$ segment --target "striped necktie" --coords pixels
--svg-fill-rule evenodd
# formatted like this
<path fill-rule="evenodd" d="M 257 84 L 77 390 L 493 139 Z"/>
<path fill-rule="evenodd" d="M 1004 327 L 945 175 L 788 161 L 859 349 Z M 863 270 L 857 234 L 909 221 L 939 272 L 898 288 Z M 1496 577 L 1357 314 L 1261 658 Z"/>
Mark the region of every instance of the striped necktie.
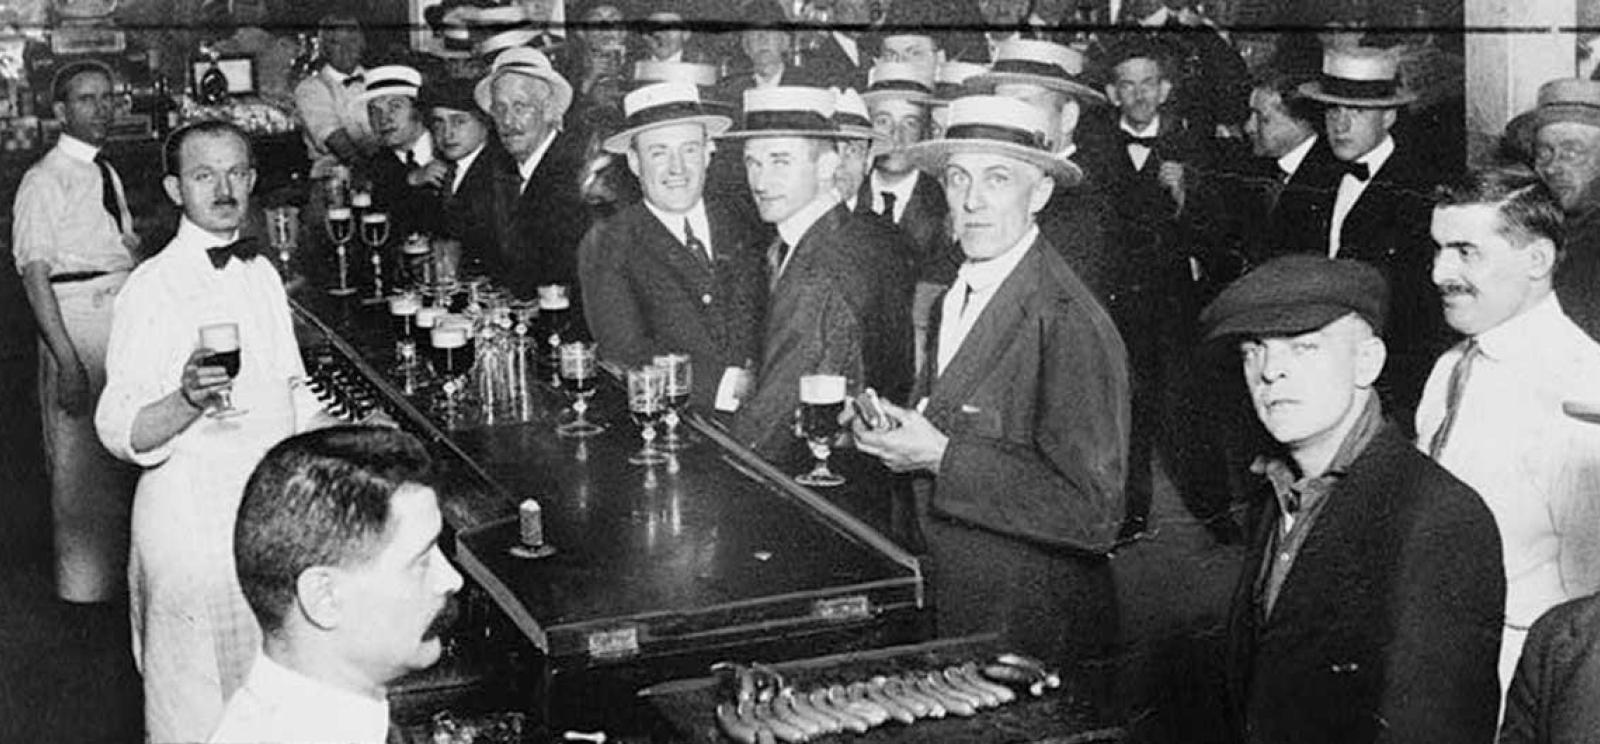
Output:
<path fill-rule="evenodd" d="M 1482 353 L 1475 339 L 1467 342 L 1460 357 L 1453 368 L 1448 382 L 1445 413 L 1443 420 L 1430 441 L 1429 450 L 1430 458 L 1437 460 L 1446 447 L 1450 435 L 1459 413 L 1465 386 L 1470 376 L 1472 366 Z"/>

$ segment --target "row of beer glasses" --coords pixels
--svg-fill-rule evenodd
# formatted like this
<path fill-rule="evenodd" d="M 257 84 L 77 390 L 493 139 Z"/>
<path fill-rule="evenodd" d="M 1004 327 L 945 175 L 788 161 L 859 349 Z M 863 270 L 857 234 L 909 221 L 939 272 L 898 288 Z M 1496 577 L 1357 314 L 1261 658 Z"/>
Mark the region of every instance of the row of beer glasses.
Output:
<path fill-rule="evenodd" d="M 682 412 L 687 405 L 693 382 L 692 362 L 687 354 L 666 354 L 654 357 L 651 364 L 627 370 L 625 376 L 627 397 L 630 415 L 641 429 L 642 448 L 629 459 L 630 464 L 643 465 L 658 464 L 668 460 L 663 451 L 677 451 L 685 445 L 677 431 Z M 562 344 L 559 349 L 559 372 L 563 388 L 572 399 L 573 419 L 558 426 L 558 434 L 569 437 L 587 437 L 603 432 L 605 427 L 587 419 L 588 401 L 595 391 L 597 371 L 596 346 L 590 342 L 575 341 Z M 659 446 L 656 441 L 656 423 L 666 424 L 667 434 Z"/>
<path fill-rule="evenodd" d="M 350 284 L 348 246 L 356 235 L 369 250 L 372 279 L 372 301 L 382 301 L 384 297 L 382 250 L 387 243 L 390 235 L 390 223 L 388 214 L 381 211 L 364 210 L 358 217 L 353 208 L 348 206 L 334 206 L 327 209 L 325 217 L 325 227 L 330 240 L 335 244 L 338 283 L 328 290 L 329 294 L 340 297 L 354 295 L 358 290 Z"/>

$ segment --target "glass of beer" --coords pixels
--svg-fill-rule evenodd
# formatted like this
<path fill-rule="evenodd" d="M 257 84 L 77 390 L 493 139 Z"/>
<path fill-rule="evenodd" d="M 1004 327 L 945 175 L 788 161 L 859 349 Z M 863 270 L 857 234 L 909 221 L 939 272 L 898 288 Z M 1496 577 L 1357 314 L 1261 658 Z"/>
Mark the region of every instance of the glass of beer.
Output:
<path fill-rule="evenodd" d="M 442 377 L 453 378 L 464 376 L 470 369 L 473 361 L 474 347 L 469 328 L 454 324 L 447 324 L 441 319 L 430 332 L 430 345 L 433 350 L 433 360 L 436 372 Z"/>
<path fill-rule="evenodd" d="M 239 371 L 241 362 L 237 323 L 221 322 L 200 326 L 200 345 L 210 353 L 201 360 L 201 366 L 221 367 L 230 379 L 235 378 Z M 224 388 L 217 393 L 221 405 L 207 412 L 208 417 L 222 419 L 242 415 L 246 411 L 235 407 L 231 401 L 231 388 Z"/>
<path fill-rule="evenodd" d="M 655 425 L 666 409 L 665 385 L 667 371 L 652 365 L 627 370 L 627 391 L 630 414 L 641 429 L 642 444 L 641 449 L 629 458 L 628 463 L 636 465 L 653 465 L 667 462 L 667 456 L 655 448 L 654 443 L 656 436 Z"/>
<path fill-rule="evenodd" d="M 372 300 L 375 302 L 383 300 L 384 291 L 383 249 L 387 242 L 390 228 L 389 218 L 386 213 L 369 211 L 360 216 L 359 236 L 363 244 L 367 246 L 372 277 Z"/>
<path fill-rule="evenodd" d="M 563 285 L 544 285 L 537 288 L 539 304 L 540 337 L 545 346 L 545 368 L 550 373 L 553 386 L 560 387 L 560 348 L 564 342 L 569 329 L 570 302 L 567 287 Z"/>
<path fill-rule="evenodd" d="M 422 308 L 421 297 L 413 292 L 404 292 L 388 297 L 388 306 L 396 337 L 397 370 L 407 370 L 413 368 L 416 362 L 415 319 Z"/>
<path fill-rule="evenodd" d="M 796 482 L 811 487 L 829 487 L 841 485 L 846 482 L 844 478 L 832 472 L 828 466 L 832 442 L 841 429 L 838 419 L 843 410 L 847 385 L 846 378 L 838 375 L 817 374 L 802 376 L 799 381 L 800 391 L 800 427 L 815 460 L 814 469 L 796 477 Z"/>
<path fill-rule="evenodd" d="M 557 426 L 557 434 L 568 437 L 587 437 L 603 432 L 605 427 L 586 420 L 587 401 L 595 392 L 597 369 L 596 345 L 585 342 L 570 342 L 559 345 L 559 376 L 563 389 L 574 401 L 572 406 L 575 416 L 573 420 Z"/>
<path fill-rule="evenodd" d="M 354 221 L 351 209 L 347 207 L 333 207 L 328 209 L 325 218 L 325 225 L 329 238 L 335 243 L 336 249 L 338 284 L 328 290 L 329 294 L 336 296 L 348 296 L 356 290 L 349 285 L 349 272 L 347 246 L 354 236 Z"/>
<path fill-rule="evenodd" d="M 665 376 L 664 385 L 664 392 L 666 399 L 666 412 L 663 420 L 666 427 L 666 433 L 661 442 L 660 448 L 667 451 L 679 451 L 686 445 L 676 431 L 681 420 L 681 412 L 687 407 L 692 387 L 693 376 L 691 359 L 688 354 L 672 353 L 653 357 L 653 364 L 663 370 Z"/>

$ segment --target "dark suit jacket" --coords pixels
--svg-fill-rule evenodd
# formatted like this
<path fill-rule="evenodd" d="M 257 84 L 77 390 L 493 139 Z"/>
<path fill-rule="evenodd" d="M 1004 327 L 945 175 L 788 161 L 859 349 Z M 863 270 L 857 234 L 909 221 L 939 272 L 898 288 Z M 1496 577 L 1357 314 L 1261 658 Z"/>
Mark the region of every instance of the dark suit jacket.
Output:
<path fill-rule="evenodd" d="M 732 433 L 741 443 L 774 460 L 799 444 L 792 435 L 791 421 L 798 402 L 798 378 L 813 373 L 843 374 L 856 389 L 870 386 L 892 401 L 904 401 L 912 383 L 912 331 L 910 305 L 913 282 L 903 257 L 911 252 L 906 236 L 880 220 L 851 213 L 840 203 L 820 217 L 793 248 L 788 265 L 772 291 L 768 306 L 761 363 L 754 391 L 742 405 L 733 421 Z"/>
<path fill-rule="evenodd" d="M 1554 279 L 1554 287 L 1563 311 L 1591 337 L 1600 340 L 1600 209 L 1590 209 L 1581 214 L 1568 216 L 1564 229 L 1566 238 L 1563 244 L 1564 255 L 1557 266 Z"/>
<path fill-rule="evenodd" d="M 407 183 L 408 170 L 405 164 L 397 158 L 392 150 L 385 148 L 359 162 L 355 170 L 357 174 L 371 181 L 374 207 L 386 211 L 391 217 L 391 240 L 395 236 L 403 237 L 412 232 L 433 233 L 438 230 L 441 219 L 438 203 L 438 192 L 430 186 L 414 187 Z"/>
<path fill-rule="evenodd" d="M 709 199 L 706 204 L 715 264 L 681 244 L 641 201 L 592 226 L 579 249 L 579 272 L 586 299 L 585 310 L 590 330 L 602 358 L 633 366 L 649 363 L 654 355 L 673 352 L 690 354 L 696 377 L 692 399 L 703 410 L 711 410 L 723 370 L 731 366 L 753 367 L 760 354 L 760 334 L 766 299 L 764 256 L 768 231 L 740 220 L 726 205 Z"/>
<path fill-rule="evenodd" d="M 1269 617 L 1260 618 L 1259 579 L 1271 533 L 1279 529 L 1280 513 L 1269 488 L 1264 486 L 1254 510 L 1253 535 L 1233 600 L 1230 622 L 1230 694 L 1243 741 L 1266 744 L 1324 742 L 1487 742 L 1493 739 L 1499 691 L 1497 668 L 1505 589 L 1500 538 L 1494 519 L 1475 492 L 1420 453 L 1396 425 L 1386 422 L 1330 493 L 1299 552 Z"/>
<path fill-rule="evenodd" d="M 1600 595 L 1591 595 L 1552 608 L 1535 622 L 1526 640 L 1514 679 L 1510 684 L 1499 740 L 1500 744 L 1582 744 L 1595 741 L 1600 734 L 1600 632 Z"/>
<path fill-rule="evenodd" d="M 953 244 L 949 229 L 949 211 L 944 189 L 933 177 L 919 173 L 909 201 L 898 223 L 892 223 L 910 238 L 914 252 L 911 258 L 917 280 L 948 284 L 953 278 L 954 267 L 944 271 L 952 251 L 959 256 L 961 250 Z M 857 213 L 872 214 L 873 195 L 870 177 L 863 180 L 857 196 Z M 936 277 L 948 275 L 941 283 Z"/>
<path fill-rule="evenodd" d="M 938 631 L 941 635 L 1000 632 L 1007 643 L 1056 664 L 1079 663 L 1103 653 L 1115 635 L 1115 603 L 1105 556 L 1112 548 L 1122 520 L 1130 427 L 1130 381 L 1124 344 L 1108 315 L 1053 247 L 1040 238 L 995 293 L 943 373 L 935 377 L 943 302 L 936 303 L 927 359 L 915 399 L 927 394 L 926 417 L 951 439 L 937 476 L 918 478 L 919 503 L 931 505 L 921 520 Z"/>
<path fill-rule="evenodd" d="M 577 286 L 577 246 L 590 227 L 590 212 L 581 197 L 578 183 L 584 165 L 583 138 L 571 132 L 560 132 L 530 177 L 526 191 L 521 191 L 520 174 L 508 157 L 507 168 L 500 170 L 497 198 L 501 199 L 498 254 L 491 263 L 492 273 L 503 280 L 517 296 L 532 296 L 537 285 L 557 283 Z"/>
<path fill-rule="evenodd" d="M 1260 232 L 1254 235 L 1248 252 L 1253 263 L 1258 264 L 1273 257 L 1297 253 L 1326 253 L 1327 238 L 1331 223 L 1333 201 L 1329 194 L 1336 193 L 1342 174 L 1336 167 L 1336 160 L 1325 139 L 1319 135 L 1303 161 L 1286 183 L 1276 187 L 1277 162 L 1267 162 L 1266 187 L 1277 194 L 1266 193 L 1261 196 L 1268 199 L 1265 219 L 1259 225 Z"/>
<path fill-rule="evenodd" d="M 513 166 L 508 155 L 495 137 L 490 136 L 462 179 L 460 185 L 453 193 L 441 195 L 441 234 L 460 241 L 462 245 L 461 271 L 465 274 L 485 270 L 502 250 L 497 227 L 509 218 L 498 211 L 510 202 L 498 198 L 496 192 L 499 182 L 498 174 Z"/>

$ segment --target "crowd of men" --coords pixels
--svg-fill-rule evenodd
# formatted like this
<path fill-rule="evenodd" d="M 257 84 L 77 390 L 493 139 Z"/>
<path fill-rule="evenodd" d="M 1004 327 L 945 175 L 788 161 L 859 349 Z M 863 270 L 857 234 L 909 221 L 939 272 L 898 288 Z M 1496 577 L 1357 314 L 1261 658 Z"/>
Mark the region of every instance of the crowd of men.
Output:
<path fill-rule="evenodd" d="M 337 16 L 321 24 L 325 65 L 295 89 L 315 178 L 350 169 L 402 223 L 459 253 L 463 274 L 487 274 L 524 297 L 544 283 L 572 286 L 602 358 L 628 366 L 686 351 L 700 370 L 695 402 L 755 453 L 779 461 L 796 454 L 792 422 L 802 375 L 831 372 L 882 397 L 881 413 L 846 410 L 847 443 L 903 478 L 915 528 L 900 536 L 923 558 L 939 634 L 990 632 L 1057 665 L 1105 657 L 1116 638 L 1116 592 L 1107 557 L 1142 529 L 1156 467 L 1231 509 L 1247 552 L 1228 623 L 1227 718 L 1241 741 L 1576 741 L 1600 725 L 1600 598 L 1600 221 L 1600 82 L 1553 80 L 1506 134 L 1525 160 L 1462 172 L 1405 127 L 1413 103 L 1394 49 L 1334 45 L 1313 69 L 1267 67 L 1248 77 L 1236 53 L 1183 2 L 1159 10 L 1186 33 L 1131 32 L 1084 41 L 1064 33 L 942 34 L 906 18 L 853 17 L 866 3 L 836 2 L 842 29 L 811 38 L 798 56 L 777 3 L 749 0 L 737 64 L 709 65 L 681 11 L 662 5 L 631 76 L 615 65 L 616 29 L 590 29 L 553 56 L 530 28 L 482 39 L 479 75 L 414 64 L 365 65 L 360 25 Z M 57 530 L 59 594 L 69 602 L 103 602 L 127 591 L 151 741 L 382 741 L 386 683 L 433 660 L 459 577 L 438 550 L 439 510 L 421 445 L 392 429 L 339 427 L 308 393 L 280 279 L 240 236 L 256 175 L 248 137 L 224 122 L 186 125 L 166 142 L 162 188 L 183 213 L 175 238 L 160 251 L 144 251 L 132 232 L 124 179 L 99 154 L 110 118 L 110 71 L 89 63 L 63 70 L 54 89 L 62 141 L 28 172 L 17 198 L 14 252 L 40 326 L 40 382 Z M 215 319 L 237 323 L 242 361 L 231 378 L 198 342 L 197 327 Z M 224 400 L 248 415 L 216 416 Z"/>

